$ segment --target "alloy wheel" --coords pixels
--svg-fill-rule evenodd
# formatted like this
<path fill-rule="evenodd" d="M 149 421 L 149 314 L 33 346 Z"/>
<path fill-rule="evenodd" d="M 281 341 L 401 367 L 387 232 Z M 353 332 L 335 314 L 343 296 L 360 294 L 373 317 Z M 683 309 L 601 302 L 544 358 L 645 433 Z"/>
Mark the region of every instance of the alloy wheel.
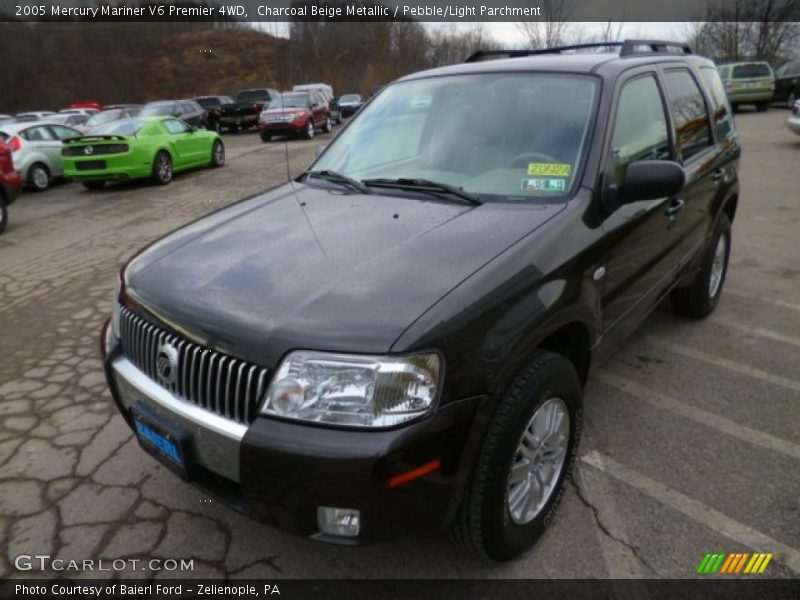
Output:
<path fill-rule="evenodd" d="M 539 514 L 554 492 L 563 469 L 566 457 L 569 440 L 569 415 L 566 403 L 561 398 L 550 398 L 535 411 L 523 432 L 508 474 L 507 495 L 507 505 L 512 522 L 521 525 L 529 523 Z"/>
<path fill-rule="evenodd" d="M 724 274 L 727 249 L 727 240 L 725 235 L 720 235 L 714 251 L 714 255 L 709 278 L 709 297 L 714 298 L 719 292 Z"/>

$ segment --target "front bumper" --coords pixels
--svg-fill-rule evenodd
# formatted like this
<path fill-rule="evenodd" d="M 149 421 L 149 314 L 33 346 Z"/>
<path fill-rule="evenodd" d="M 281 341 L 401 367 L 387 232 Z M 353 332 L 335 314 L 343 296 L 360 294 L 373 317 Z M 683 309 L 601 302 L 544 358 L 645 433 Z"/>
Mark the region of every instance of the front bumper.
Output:
<path fill-rule="evenodd" d="M 259 114 L 252 113 L 252 114 L 235 115 L 229 116 L 230 115 L 221 116 L 219 120 L 222 126 L 226 127 L 235 126 L 254 126 L 258 121 Z"/>
<path fill-rule="evenodd" d="M 258 124 L 259 131 L 264 132 L 278 134 L 304 134 L 308 125 L 308 118 L 297 121 L 291 121 L 271 122 L 259 121 Z"/>
<path fill-rule="evenodd" d="M 104 362 L 109 384 L 120 411 L 131 424 L 131 405 L 141 402 L 161 417 L 192 433 L 188 451 L 192 465 L 190 481 L 217 499 L 257 519 L 270 522 L 296 534 L 324 540 L 349 543 L 430 533 L 447 522 L 457 509 L 479 442 L 475 416 L 485 397 L 475 397 L 447 404 L 425 419 L 397 429 L 376 431 L 336 429 L 259 417 L 248 426 L 239 425 L 177 397 L 147 377 L 128 360 L 112 351 Z M 332 538 L 318 532 L 317 510 L 319 506 L 358 509 L 361 514 L 361 530 L 358 538 Z M 388 483 L 392 478 L 432 463 L 440 465 L 432 472 L 394 487 Z"/>

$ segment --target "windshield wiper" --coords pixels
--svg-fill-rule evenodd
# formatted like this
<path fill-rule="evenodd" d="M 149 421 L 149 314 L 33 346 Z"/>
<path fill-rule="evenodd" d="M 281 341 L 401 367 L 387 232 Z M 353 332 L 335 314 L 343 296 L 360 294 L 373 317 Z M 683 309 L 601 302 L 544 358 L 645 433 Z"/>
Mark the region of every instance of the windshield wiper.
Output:
<path fill-rule="evenodd" d="M 331 170 L 321 170 L 319 171 L 307 171 L 300 177 L 322 179 L 334 183 L 338 183 L 356 190 L 364 194 L 370 194 L 371 192 L 367 186 L 357 180 Z"/>
<path fill-rule="evenodd" d="M 481 205 L 482 203 L 477 196 L 465 191 L 461 188 L 447 184 L 419 178 L 378 178 L 362 180 L 362 183 L 368 186 L 375 187 L 379 187 L 394 188 L 438 195 L 450 195 L 472 205 Z"/>

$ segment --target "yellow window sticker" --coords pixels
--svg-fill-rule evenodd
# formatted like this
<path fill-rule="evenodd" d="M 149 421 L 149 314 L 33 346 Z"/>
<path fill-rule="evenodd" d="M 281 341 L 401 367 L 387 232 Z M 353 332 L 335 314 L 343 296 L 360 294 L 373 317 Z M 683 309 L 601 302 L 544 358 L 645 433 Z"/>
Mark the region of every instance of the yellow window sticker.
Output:
<path fill-rule="evenodd" d="M 571 173 L 571 164 L 551 163 L 529 163 L 528 168 L 528 175 L 550 177 L 569 177 Z"/>

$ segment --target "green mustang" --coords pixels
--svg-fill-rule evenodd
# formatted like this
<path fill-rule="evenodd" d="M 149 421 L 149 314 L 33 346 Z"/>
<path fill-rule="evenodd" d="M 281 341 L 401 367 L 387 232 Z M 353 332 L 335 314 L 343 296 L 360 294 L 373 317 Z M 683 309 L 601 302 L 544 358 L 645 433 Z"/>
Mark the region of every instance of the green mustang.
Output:
<path fill-rule="evenodd" d="M 225 148 L 219 135 L 214 132 L 197 129 L 180 120 L 170 117 L 151 117 L 122 119 L 99 127 L 90 134 L 64 141 L 62 150 L 65 174 L 70 180 L 79 181 L 89 189 L 98 189 L 104 186 L 106 181 L 118 181 L 140 178 L 152 178 L 155 183 L 165 185 L 173 179 L 173 173 L 195 167 L 222 167 L 225 161 Z"/>

